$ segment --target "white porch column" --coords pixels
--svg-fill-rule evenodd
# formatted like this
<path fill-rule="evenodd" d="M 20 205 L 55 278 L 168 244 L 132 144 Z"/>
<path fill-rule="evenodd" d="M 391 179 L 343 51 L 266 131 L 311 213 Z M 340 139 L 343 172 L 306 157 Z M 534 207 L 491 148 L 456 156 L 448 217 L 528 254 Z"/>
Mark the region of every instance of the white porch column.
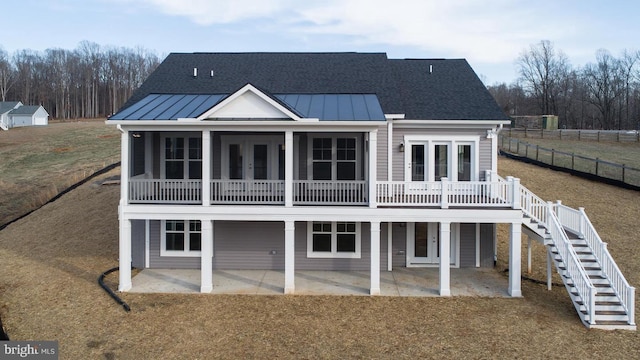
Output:
<path fill-rule="evenodd" d="M 120 204 L 124 205 L 128 204 L 129 198 L 129 182 L 130 150 L 129 152 L 130 146 L 129 139 L 130 141 L 129 131 L 121 129 L 121 174 L 121 195 Z"/>
<path fill-rule="evenodd" d="M 522 297 L 521 290 L 521 222 L 515 222 L 510 225 L 511 230 L 510 243 L 509 266 L 509 282 L 508 293 L 513 297 Z"/>
<path fill-rule="evenodd" d="M 285 221 L 285 279 L 284 294 L 293 294 L 295 291 L 295 221 Z"/>
<path fill-rule="evenodd" d="M 118 291 L 125 292 L 130 290 L 132 286 L 131 277 L 131 237 L 132 227 L 131 220 L 127 219 L 122 219 L 122 214 L 120 220 L 119 243 L 119 286 Z"/>
<path fill-rule="evenodd" d="M 294 150 L 293 135 L 293 131 L 285 131 L 285 144 L 284 142 L 285 149 L 285 207 L 293 207 L 293 175 L 294 171 L 293 158 L 294 160 L 293 154 Z"/>
<path fill-rule="evenodd" d="M 447 222 L 440 222 L 440 253 L 439 276 L 439 288 L 440 296 L 451 296 L 450 285 L 450 252 L 451 230 L 451 224 Z"/>
<path fill-rule="evenodd" d="M 380 221 L 370 222 L 371 250 L 370 279 L 371 279 L 370 292 L 371 295 L 380 295 L 380 234 L 381 230 Z"/>
<path fill-rule="evenodd" d="M 387 271 L 392 271 L 393 261 L 393 231 L 393 227 L 392 229 L 393 223 L 388 221 L 387 226 Z"/>
<path fill-rule="evenodd" d="M 204 130 L 202 133 L 202 206 L 209 206 L 211 201 L 211 165 L 212 161 L 211 144 L 211 132 L 208 130 Z"/>
<path fill-rule="evenodd" d="M 369 131 L 369 142 L 368 146 L 369 154 L 369 164 L 368 168 L 369 172 L 368 177 L 368 188 L 369 208 L 376 208 L 377 206 L 377 151 L 377 131 Z"/>
<path fill-rule="evenodd" d="M 532 240 L 530 236 L 528 236 L 527 239 L 527 273 L 530 274 L 531 274 L 532 270 Z"/>
<path fill-rule="evenodd" d="M 201 284 L 200 293 L 209 293 L 213 290 L 212 279 L 212 268 L 213 246 L 213 221 L 209 220 L 201 221 Z"/>

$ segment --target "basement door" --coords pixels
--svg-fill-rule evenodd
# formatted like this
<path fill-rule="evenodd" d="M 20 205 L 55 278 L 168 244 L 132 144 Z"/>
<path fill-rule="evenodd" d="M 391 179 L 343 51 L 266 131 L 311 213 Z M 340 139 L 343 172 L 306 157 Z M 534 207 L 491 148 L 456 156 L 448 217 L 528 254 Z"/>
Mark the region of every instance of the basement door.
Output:
<path fill-rule="evenodd" d="M 424 266 L 439 265 L 440 257 L 440 223 L 432 222 L 434 223 L 409 223 L 407 234 L 407 267 L 418 266 Z M 457 227 L 452 224 L 451 231 L 450 255 L 452 259 L 456 259 L 457 235 Z M 450 262 L 455 266 L 455 261 Z"/>

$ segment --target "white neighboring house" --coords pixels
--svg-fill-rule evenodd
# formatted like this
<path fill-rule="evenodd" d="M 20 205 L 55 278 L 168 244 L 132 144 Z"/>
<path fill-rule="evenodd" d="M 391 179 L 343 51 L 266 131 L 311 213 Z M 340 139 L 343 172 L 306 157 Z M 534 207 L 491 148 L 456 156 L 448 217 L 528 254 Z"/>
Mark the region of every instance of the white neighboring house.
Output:
<path fill-rule="evenodd" d="M 19 101 L 17 102 L 0 102 L 0 128 L 7 130 L 14 127 L 35 126 L 40 126 L 47 125 L 49 114 L 41 105 L 24 105 Z"/>
<path fill-rule="evenodd" d="M 510 176 L 504 179 L 497 175 L 497 133 L 508 120 L 467 62 L 462 59 L 388 59 L 385 53 L 197 53 L 193 54 L 170 54 L 117 114 L 106 122 L 120 128 L 122 165 L 119 213 L 119 291 L 132 290 L 131 268 L 201 269 L 201 292 L 212 292 L 213 270 L 238 269 L 283 270 L 283 293 L 296 293 L 296 270 L 369 271 L 371 295 L 381 295 L 381 273 L 395 268 L 428 267 L 439 268 L 439 295 L 451 296 L 450 268 L 492 268 L 496 255 L 497 223 L 509 224 L 509 295 L 521 297 L 521 234 L 545 244 L 548 254 L 548 275 L 550 288 L 551 266 L 554 262 L 583 323 L 587 326 L 634 329 L 634 288 L 628 285 L 583 210 L 543 201 Z"/>

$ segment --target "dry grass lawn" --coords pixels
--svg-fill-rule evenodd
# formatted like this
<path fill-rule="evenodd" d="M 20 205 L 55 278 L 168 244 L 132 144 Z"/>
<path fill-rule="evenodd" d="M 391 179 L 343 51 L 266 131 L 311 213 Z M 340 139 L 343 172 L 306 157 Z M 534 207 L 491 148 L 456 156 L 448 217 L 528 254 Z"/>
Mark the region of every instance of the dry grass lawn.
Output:
<path fill-rule="evenodd" d="M 550 293 L 544 285 L 523 281 L 523 299 L 462 297 L 446 298 L 291 296 L 243 296 L 122 294 L 133 310 L 127 314 L 95 282 L 102 271 L 117 265 L 117 208 L 119 189 L 115 186 L 98 186 L 91 182 L 0 231 L 0 313 L 9 336 L 16 340 L 59 340 L 61 359 L 129 359 L 290 358 L 554 358 L 626 359 L 637 358 L 640 353 L 640 336 L 637 332 L 588 330 L 581 323 L 563 287 L 555 287 Z M 629 281 L 635 285 L 640 284 L 639 240 L 637 222 L 640 217 L 640 193 L 591 182 L 501 158 L 502 173 L 519 176 L 524 184 L 545 199 L 562 199 L 570 206 L 584 206 Z M 536 246 L 533 276 L 544 280 L 544 250 Z M 498 271 L 506 265 L 506 230 L 505 226 L 501 230 Z"/>

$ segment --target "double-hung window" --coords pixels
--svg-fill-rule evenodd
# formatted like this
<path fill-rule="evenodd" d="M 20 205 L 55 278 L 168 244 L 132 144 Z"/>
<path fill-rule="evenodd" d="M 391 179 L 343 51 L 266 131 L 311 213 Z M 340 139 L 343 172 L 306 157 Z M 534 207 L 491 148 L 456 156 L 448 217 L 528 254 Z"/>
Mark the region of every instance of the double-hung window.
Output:
<path fill-rule="evenodd" d="M 358 176 L 358 169 L 357 165 L 358 153 L 358 142 L 356 137 L 320 136 L 311 138 L 311 171 L 313 180 L 356 180 Z"/>
<path fill-rule="evenodd" d="M 313 258 L 360 258 L 361 254 L 361 238 L 360 223 L 356 222 L 310 222 L 308 226 L 308 233 L 307 256 Z"/>
<path fill-rule="evenodd" d="M 200 256 L 201 252 L 201 243 L 202 239 L 201 222 L 197 220 L 164 220 L 162 223 L 161 250 L 161 256 Z"/>
<path fill-rule="evenodd" d="M 200 137 L 181 136 L 163 137 L 164 153 L 164 174 L 166 179 L 202 179 L 202 141 Z"/>

